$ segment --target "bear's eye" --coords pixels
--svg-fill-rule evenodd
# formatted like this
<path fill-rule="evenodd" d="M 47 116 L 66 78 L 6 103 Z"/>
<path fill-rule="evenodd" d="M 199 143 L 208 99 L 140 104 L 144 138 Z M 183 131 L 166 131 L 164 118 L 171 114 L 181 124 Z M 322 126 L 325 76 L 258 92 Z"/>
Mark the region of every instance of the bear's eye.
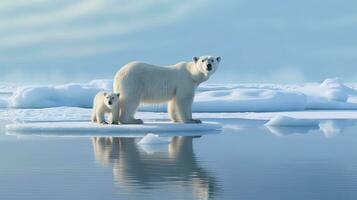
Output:
<path fill-rule="evenodd" d="M 205 60 L 202 60 L 202 62 L 205 62 Z"/>
<path fill-rule="evenodd" d="M 209 61 L 214 62 L 214 60 L 212 59 Z"/>

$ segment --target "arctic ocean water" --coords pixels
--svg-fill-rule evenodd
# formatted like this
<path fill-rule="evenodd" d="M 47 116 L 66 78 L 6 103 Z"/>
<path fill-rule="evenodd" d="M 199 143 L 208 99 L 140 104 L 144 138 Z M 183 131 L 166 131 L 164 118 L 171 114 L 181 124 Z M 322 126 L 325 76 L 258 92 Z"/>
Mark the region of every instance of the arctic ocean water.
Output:
<path fill-rule="evenodd" d="M 357 127 L 355 121 L 331 120 L 327 121 L 319 128 L 313 127 L 291 128 L 274 128 L 263 126 L 263 122 L 259 121 L 232 119 L 209 119 L 223 123 L 224 128 L 221 132 L 212 134 L 198 133 L 193 137 L 173 137 L 170 144 L 142 145 L 137 144 L 139 138 L 99 137 L 57 137 L 26 135 L 8 135 L 4 129 L 4 121 L 1 126 L 0 141 L 0 199 L 108 199 L 277 199 L 357 199 Z"/>

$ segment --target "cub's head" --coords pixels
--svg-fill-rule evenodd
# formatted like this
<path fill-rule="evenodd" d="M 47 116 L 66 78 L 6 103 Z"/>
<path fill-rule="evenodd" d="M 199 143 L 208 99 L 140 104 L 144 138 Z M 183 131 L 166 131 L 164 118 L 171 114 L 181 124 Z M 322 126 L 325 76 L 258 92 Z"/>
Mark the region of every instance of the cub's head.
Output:
<path fill-rule="evenodd" d="M 214 73 L 217 69 L 221 60 L 221 57 L 206 56 L 202 56 L 200 57 L 193 57 L 193 62 L 194 62 L 196 67 L 199 71 L 207 76 L 209 76 Z"/>
<path fill-rule="evenodd" d="M 117 105 L 118 105 L 119 101 L 120 94 L 118 93 L 109 93 L 105 92 L 104 95 L 104 103 L 108 108 L 112 108 Z"/>

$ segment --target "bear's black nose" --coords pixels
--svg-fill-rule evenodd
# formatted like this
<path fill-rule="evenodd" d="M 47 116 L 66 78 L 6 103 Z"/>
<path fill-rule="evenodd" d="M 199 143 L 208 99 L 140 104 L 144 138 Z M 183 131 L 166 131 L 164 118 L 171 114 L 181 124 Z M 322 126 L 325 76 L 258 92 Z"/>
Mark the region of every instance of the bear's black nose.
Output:
<path fill-rule="evenodd" d="M 107 103 L 110 105 L 112 105 L 112 102 L 110 101 Z"/>
<path fill-rule="evenodd" d="M 210 71 L 212 70 L 212 65 L 211 64 L 207 64 L 207 70 Z"/>

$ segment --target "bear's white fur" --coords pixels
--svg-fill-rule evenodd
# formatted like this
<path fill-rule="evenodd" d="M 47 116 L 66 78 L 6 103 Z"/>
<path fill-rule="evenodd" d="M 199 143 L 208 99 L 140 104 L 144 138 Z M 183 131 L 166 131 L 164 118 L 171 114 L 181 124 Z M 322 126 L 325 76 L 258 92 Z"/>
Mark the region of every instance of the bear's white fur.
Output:
<path fill-rule="evenodd" d="M 163 67 L 140 62 L 131 62 L 122 67 L 115 75 L 113 88 L 114 92 L 120 93 L 120 115 L 113 118 L 119 118 L 119 121 L 124 124 L 139 124 L 144 122 L 140 119 L 135 119 L 134 115 L 140 103 L 145 103 L 158 104 L 168 102 L 168 111 L 170 118 L 173 122 L 196 123 L 200 123 L 200 120 L 192 119 L 192 107 L 195 91 L 199 84 L 205 81 L 215 72 L 219 65 L 221 57 L 203 56 L 199 57 L 193 57 L 193 61 L 189 62 L 181 62 L 169 67 Z"/>
<path fill-rule="evenodd" d="M 114 116 L 118 116 L 120 111 L 119 104 L 119 97 L 120 97 L 119 93 L 99 92 L 95 97 L 93 102 L 92 121 L 92 122 L 96 122 L 102 124 L 108 124 L 105 120 L 105 114 L 109 112 L 109 123 L 114 124 L 118 124 L 118 119 Z"/>

